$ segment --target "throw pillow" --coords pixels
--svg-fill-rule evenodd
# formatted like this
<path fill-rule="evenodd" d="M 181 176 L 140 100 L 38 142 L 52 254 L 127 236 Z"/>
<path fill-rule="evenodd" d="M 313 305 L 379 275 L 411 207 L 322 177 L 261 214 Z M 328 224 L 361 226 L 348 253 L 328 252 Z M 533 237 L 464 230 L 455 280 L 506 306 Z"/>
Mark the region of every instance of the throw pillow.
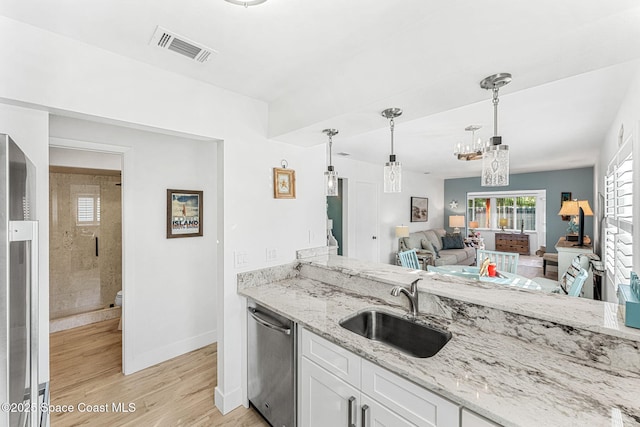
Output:
<path fill-rule="evenodd" d="M 580 257 L 576 256 L 567 270 L 561 278 L 560 282 L 560 286 L 564 294 L 568 294 L 568 292 L 576 277 L 580 273 L 582 266 L 581 267 Z"/>
<path fill-rule="evenodd" d="M 448 234 L 442 237 L 442 249 L 464 249 L 464 242 L 461 234 Z"/>
<path fill-rule="evenodd" d="M 435 255 L 436 259 L 440 257 L 438 251 L 432 244 L 428 239 L 424 238 L 421 240 L 421 244 L 422 248 L 430 252 Z"/>

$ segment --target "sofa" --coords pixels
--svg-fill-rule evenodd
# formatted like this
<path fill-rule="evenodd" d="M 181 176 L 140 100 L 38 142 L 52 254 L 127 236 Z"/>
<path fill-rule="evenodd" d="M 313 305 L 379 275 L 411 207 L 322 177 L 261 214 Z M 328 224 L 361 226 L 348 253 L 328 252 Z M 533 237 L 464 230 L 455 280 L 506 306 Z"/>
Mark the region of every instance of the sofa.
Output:
<path fill-rule="evenodd" d="M 448 249 L 443 249 L 443 237 L 445 237 L 447 243 L 451 243 L 451 235 L 448 235 L 444 229 L 431 229 L 411 233 L 406 237 L 399 238 L 399 251 L 401 252 L 412 249 L 415 249 L 418 255 L 430 254 L 432 257 L 432 264 L 436 266 L 447 265 L 472 265 L 475 263 L 476 251 L 474 247 L 468 247 L 464 243 L 462 248 Z"/>

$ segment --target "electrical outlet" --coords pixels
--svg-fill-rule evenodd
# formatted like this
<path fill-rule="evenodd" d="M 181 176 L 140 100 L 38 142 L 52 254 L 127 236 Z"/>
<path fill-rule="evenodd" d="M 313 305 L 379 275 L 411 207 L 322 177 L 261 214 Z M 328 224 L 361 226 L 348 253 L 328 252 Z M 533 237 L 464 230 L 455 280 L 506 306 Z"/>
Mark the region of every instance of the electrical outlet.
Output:
<path fill-rule="evenodd" d="M 234 254 L 234 267 L 237 268 L 243 267 L 249 264 L 248 257 L 248 253 L 245 251 L 235 251 Z"/>
<path fill-rule="evenodd" d="M 277 249 L 275 248 L 267 248 L 266 251 L 266 260 L 267 262 L 274 261 L 277 259 Z"/>

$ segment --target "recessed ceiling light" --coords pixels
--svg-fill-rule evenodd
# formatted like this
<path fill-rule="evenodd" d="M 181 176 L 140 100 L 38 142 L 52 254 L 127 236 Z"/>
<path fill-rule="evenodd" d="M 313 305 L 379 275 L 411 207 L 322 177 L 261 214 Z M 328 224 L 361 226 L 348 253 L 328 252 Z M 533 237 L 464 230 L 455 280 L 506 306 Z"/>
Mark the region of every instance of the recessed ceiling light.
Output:
<path fill-rule="evenodd" d="M 346 156 L 350 156 L 350 154 L 345 152 L 340 152 L 335 155 L 346 157 Z"/>
<path fill-rule="evenodd" d="M 224 0 L 232 4 L 244 6 L 246 8 L 249 6 L 254 6 L 265 2 L 268 0 Z"/>

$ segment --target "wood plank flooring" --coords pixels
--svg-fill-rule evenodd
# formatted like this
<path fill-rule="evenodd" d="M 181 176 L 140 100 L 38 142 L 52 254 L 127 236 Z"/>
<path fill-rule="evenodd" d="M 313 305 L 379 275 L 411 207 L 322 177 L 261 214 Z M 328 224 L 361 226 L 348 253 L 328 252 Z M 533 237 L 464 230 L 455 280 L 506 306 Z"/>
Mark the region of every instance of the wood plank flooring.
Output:
<path fill-rule="evenodd" d="M 121 374 L 121 331 L 117 331 L 118 318 L 51 334 L 50 339 L 51 405 L 73 405 L 74 412 L 51 413 L 51 427 L 90 426 L 179 426 L 268 427 L 267 423 L 252 409 L 238 408 L 224 417 L 213 404 L 213 391 L 217 381 L 217 344 L 211 345 L 127 376 Z M 112 405 L 118 403 L 135 405 L 135 412 L 116 412 Z M 103 405 L 96 407 L 109 412 L 79 412 L 80 405 Z"/>

